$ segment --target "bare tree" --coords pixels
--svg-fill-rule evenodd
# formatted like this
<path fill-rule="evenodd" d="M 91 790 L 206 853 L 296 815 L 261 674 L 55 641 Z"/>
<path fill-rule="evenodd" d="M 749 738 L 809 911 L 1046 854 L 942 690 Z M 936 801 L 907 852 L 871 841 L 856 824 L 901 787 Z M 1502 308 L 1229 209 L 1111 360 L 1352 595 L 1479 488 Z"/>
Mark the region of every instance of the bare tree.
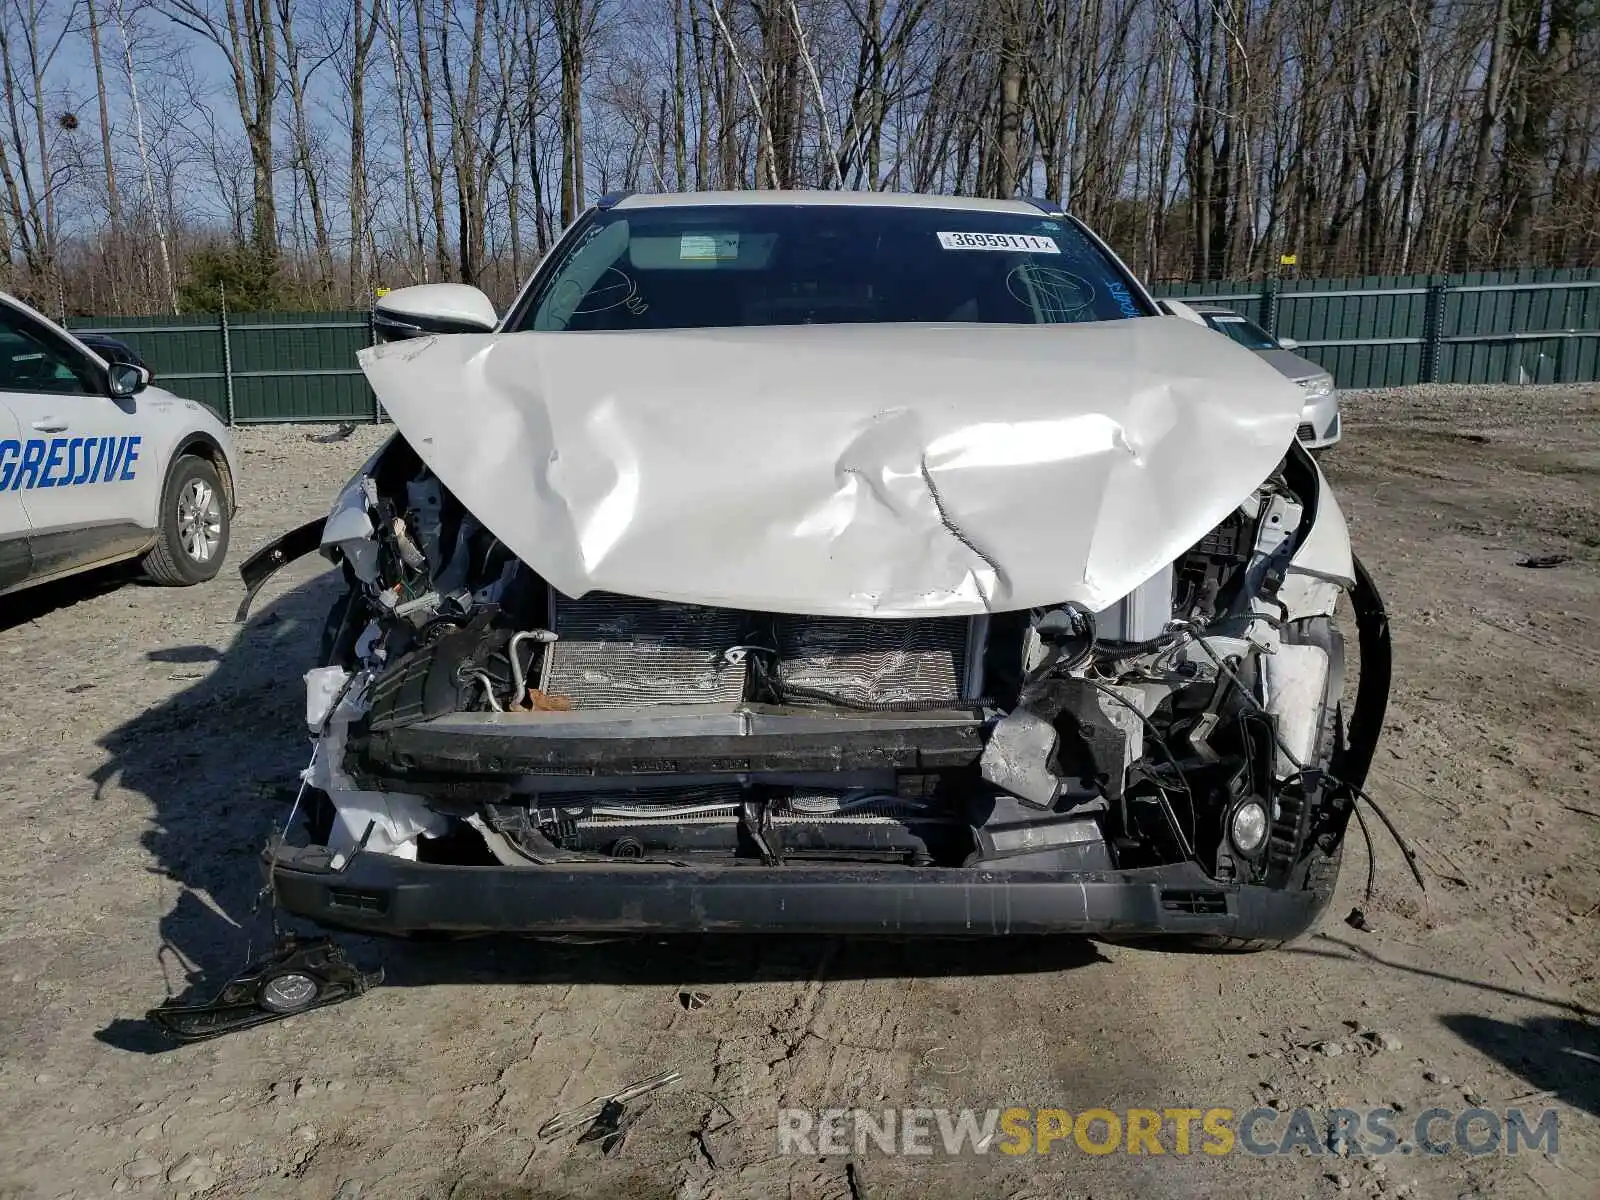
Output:
<path fill-rule="evenodd" d="M 164 288 L 163 297 L 169 310 L 176 314 L 179 310 L 176 278 L 164 210 L 158 198 L 138 84 L 138 76 L 133 55 L 130 17 L 123 0 L 109 0 L 109 13 L 117 30 L 122 49 L 122 60 L 134 123 L 135 139 L 149 211 L 148 216 L 154 228 L 161 261 Z"/>
<path fill-rule="evenodd" d="M 560 101 L 561 125 L 561 223 L 566 226 L 576 219 L 586 194 L 583 110 L 583 85 L 585 58 L 589 36 L 593 29 L 596 13 L 593 0 L 553 0 L 555 24 L 561 71 Z"/>
<path fill-rule="evenodd" d="M 170 309 L 199 250 L 252 243 L 271 255 L 287 302 L 363 303 L 373 285 L 461 277 L 506 295 L 558 232 L 606 190 L 828 186 L 1047 195 L 1071 205 L 1151 278 L 1260 277 L 1284 270 L 1334 275 L 1600 262 L 1600 15 L 1592 0 L 346 0 L 0 0 L 0 267 L 7 285 L 54 305 Z"/>
<path fill-rule="evenodd" d="M 85 0 L 86 20 L 94 73 L 101 147 L 102 167 L 104 172 L 110 240 L 113 252 L 108 261 L 110 294 L 113 307 L 118 305 L 118 275 L 116 254 L 122 247 L 122 216 L 112 144 L 113 135 L 105 71 L 103 66 L 99 16 L 96 0 Z"/>
<path fill-rule="evenodd" d="M 353 303 L 368 292 L 364 262 L 371 243 L 371 214 L 367 188 L 368 177 L 366 83 L 370 57 L 379 27 L 379 0 L 352 0 L 352 13 L 349 34 L 350 49 L 347 69 L 343 75 L 348 101 L 349 163 L 348 206 L 350 217 L 348 292 Z"/>
<path fill-rule="evenodd" d="M 274 129 L 279 82 L 278 69 L 278 39 L 269 0 L 220 0 L 220 13 L 217 0 L 159 0 L 171 20 L 221 49 L 228 63 L 239 114 L 251 156 L 253 175 L 253 240 L 267 260 L 275 260 L 278 253 L 277 207 L 274 191 Z"/>
<path fill-rule="evenodd" d="M 5 87 L 6 151 L 0 158 L 0 177 L 4 180 L 11 211 L 11 222 L 30 273 L 38 284 L 54 290 L 60 233 L 58 193 L 66 183 L 68 166 L 55 155 L 57 133 L 70 138 L 79 125 L 75 112 L 52 111 L 46 99 L 46 80 L 70 27 L 71 11 L 58 12 L 40 0 L 5 0 L 0 6 L 0 84 Z"/>
<path fill-rule="evenodd" d="M 429 183 L 433 222 L 435 266 L 440 280 L 449 279 L 450 257 L 445 223 L 444 162 L 438 151 L 436 142 L 432 56 L 429 40 L 429 29 L 425 14 L 424 0 L 413 0 L 415 42 L 418 70 L 417 86 L 415 95 L 424 136 L 425 160 Z"/>
<path fill-rule="evenodd" d="M 294 27 L 295 0 L 275 0 L 283 52 L 283 66 L 291 103 L 291 123 L 294 157 L 292 165 L 304 182 L 306 199 L 311 213 L 315 253 L 319 276 L 319 291 L 330 296 L 334 280 L 332 240 L 324 198 L 319 157 L 314 148 L 306 96 L 313 75 L 332 55 L 326 52 L 315 53 L 309 62 L 304 58 Z"/>

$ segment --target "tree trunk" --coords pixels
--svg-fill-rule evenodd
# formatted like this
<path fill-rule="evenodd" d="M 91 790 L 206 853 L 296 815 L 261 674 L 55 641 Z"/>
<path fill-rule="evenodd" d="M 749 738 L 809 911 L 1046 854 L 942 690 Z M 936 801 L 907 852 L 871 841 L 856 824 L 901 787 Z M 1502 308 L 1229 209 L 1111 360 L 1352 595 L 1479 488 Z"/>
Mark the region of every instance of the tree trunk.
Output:
<path fill-rule="evenodd" d="M 11 152 L 15 155 L 14 169 L 9 157 L 0 163 L 4 173 L 20 246 L 35 288 L 43 284 L 50 268 L 51 260 L 40 197 L 36 185 L 25 123 L 18 101 L 25 94 L 18 80 L 13 59 L 11 29 L 0 23 L 0 82 L 5 90 Z"/>
<path fill-rule="evenodd" d="M 109 15 L 117 28 L 122 47 L 122 57 L 134 123 L 135 139 L 146 195 L 156 233 L 163 272 L 166 298 L 170 311 L 176 316 L 179 312 L 176 278 L 168 236 L 170 221 L 164 220 L 162 207 L 157 197 L 131 45 L 128 20 L 122 0 L 110 0 Z"/>
<path fill-rule="evenodd" d="M 313 241 L 319 274 L 318 292 L 326 298 L 331 298 L 334 288 L 334 274 L 331 238 L 316 164 L 313 160 L 309 124 L 306 108 L 306 78 L 301 75 L 300 51 L 293 25 L 293 0 L 277 0 L 280 33 L 282 38 L 284 61 L 290 89 L 292 125 L 296 162 L 305 183 L 307 201 L 311 212 Z"/>
<path fill-rule="evenodd" d="M 1547 14 L 1544 0 L 1517 0 L 1516 23 L 1521 71 L 1517 74 L 1506 135 L 1505 161 L 1509 192 L 1503 203 L 1505 214 L 1505 233 L 1498 260 L 1504 267 L 1532 264 L 1532 232 L 1535 207 L 1546 192 L 1550 176 L 1549 157 L 1556 97 L 1571 63 L 1581 0 L 1550 0 Z"/>
<path fill-rule="evenodd" d="M 697 106 L 697 121 L 694 163 L 694 188 L 705 189 L 710 186 L 711 170 L 712 115 L 715 101 L 715 89 L 711 63 L 708 50 L 706 37 L 702 35 L 701 22 L 695 11 L 696 0 L 686 0 L 688 12 L 690 39 L 694 59 Z"/>
<path fill-rule="evenodd" d="M 441 24 L 440 55 L 451 119 L 451 151 L 456 180 L 458 231 L 458 280 L 475 286 L 480 282 L 486 250 L 486 197 L 487 171 L 492 168 L 493 150 L 484 143 L 479 129 L 487 0 L 475 0 L 464 88 L 458 91 L 448 52 L 448 24 Z"/>
<path fill-rule="evenodd" d="M 353 0 L 352 53 L 349 87 L 350 97 L 350 175 L 349 196 L 350 224 L 348 294 L 352 303 L 363 303 L 370 293 L 369 280 L 364 271 L 363 245 L 370 235 L 370 220 L 366 188 L 367 180 L 365 81 L 369 56 L 378 30 L 378 0 L 371 0 L 363 25 L 364 0 Z"/>
<path fill-rule="evenodd" d="M 413 0 L 416 27 L 419 80 L 418 97 L 421 121 L 423 125 L 426 168 L 428 174 L 433 222 L 435 267 L 440 280 L 448 280 L 450 276 L 450 259 L 445 228 L 444 163 L 438 152 L 434 123 L 433 86 L 430 61 L 431 52 L 428 40 L 423 0 Z M 441 69 L 448 70 L 447 64 L 440 63 Z"/>
<path fill-rule="evenodd" d="M 391 60 L 405 199 L 405 213 L 408 217 L 408 267 L 416 273 L 411 276 L 425 282 L 430 278 L 424 244 L 424 225 L 421 196 L 416 174 L 412 122 L 410 74 L 406 67 L 402 10 L 399 0 L 394 0 L 392 12 L 386 12 L 378 7 L 383 0 L 374 0 L 375 12 L 384 12 L 385 34 Z"/>
<path fill-rule="evenodd" d="M 1480 216 L 1480 211 L 1487 189 L 1495 129 L 1501 118 L 1510 0 L 1498 0 L 1491 36 L 1489 58 L 1483 85 L 1483 98 L 1471 168 L 1462 206 L 1458 214 L 1455 256 L 1459 264 L 1464 264 L 1469 253 L 1471 234 Z"/>
<path fill-rule="evenodd" d="M 555 0 L 555 17 L 560 55 L 560 95 L 562 144 L 561 217 L 563 226 L 569 225 L 578 217 L 586 198 L 582 104 L 582 96 L 585 44 L 585 17 L 583 0 Z"/>
<path fill-rule="evenodd" d="M 1421 0 L 1417 7 L 1407 8 L 1413 34 L 1406 56 L 1406 98 L 1400 210 L 1401 244 L 1398 267 L 1402 275 L 1411 272 L 1422 149 L 1423 109 L 1428 101 L 1425 83 L 1424 51 L 1426 34 L 1431 24 L 1433 0 Z"/>
<path fill-rule="evenodd" d="M 273 132 L 278 84 L 277 73 L 277 44 L 267 0 L 242 0 L 244 19 L 245 53 L 250 79 L 248 99 L 241 104 L 241 112 L 248 114 L 245 124 L 251 152 L 254 208 L 253 237 L 268 264 L 275 264 L 278 254 L 278 238 L 274 180 L 274 151 Z M 228 9 L 232 26 L 233 4 L 231 0 Z"/>
<path fill-rule="evenodd" d="M 103 67 L 99 17 L 96 0 L 86 0 L 86 13 L 97 98 L 102 161 L 106 188 L 111 252 L 106 258 L 105 263 L 109 278 L 111 304 L 114 310 L 119 307 L 119 279 L 121 275 L 121 255 L 125 249 L 122 236 L 122 214 L 112 144 L 112 132 L 105 75 Z"/>
<path fill-rule="evenodd" d="M 687 153 L 686 105 L 688 87 L 686 73 L 684 31 L 684 7 L 687 0 L 673 0 L 673 78 L 672 133 L 674 176 L 674 191 L 689 191 Z"/>

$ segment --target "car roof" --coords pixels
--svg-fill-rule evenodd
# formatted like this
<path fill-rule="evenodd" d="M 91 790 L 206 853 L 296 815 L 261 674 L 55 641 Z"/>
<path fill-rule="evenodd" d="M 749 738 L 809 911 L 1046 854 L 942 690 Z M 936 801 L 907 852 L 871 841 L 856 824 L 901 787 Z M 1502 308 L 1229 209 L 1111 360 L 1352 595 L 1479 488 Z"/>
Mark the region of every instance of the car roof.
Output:
<path fill-rule="evenodd" d="M 1047 202 L 1018 199 L 1002 199 L 909 193 L 829 190 L 766 190 L 665 193 L 633 193 L 623 196 L 610 206 L 618 211 L 723 205 L 762 206 L 873 207 L 931 210 L 1002 213 L 1037 216 L 1043 214 L 1058 215 L 1060 211 Z"/>

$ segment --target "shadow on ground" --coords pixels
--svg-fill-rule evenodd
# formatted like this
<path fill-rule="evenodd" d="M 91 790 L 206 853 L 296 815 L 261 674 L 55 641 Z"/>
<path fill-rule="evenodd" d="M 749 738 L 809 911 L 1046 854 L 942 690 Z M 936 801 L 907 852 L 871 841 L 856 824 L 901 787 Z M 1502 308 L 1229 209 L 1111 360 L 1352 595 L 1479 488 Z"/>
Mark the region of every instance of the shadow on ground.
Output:
<path fill-rule="evenodd" d="M 1600 1027 L 1571 1017 L 1531 1017 L 1519 1023 L 1498 1020 L 1475 1014 L 1459 1013 L 1442 1016 L 1442 1023 L 1474 1048 L 1527 1082 L 1534 1093 L 1548 1093 L 1548 1099 L 1571 1106 L 1592 1115 L 1600 1115 Z"/>
<path fill-rule="evenodd" d="M 0 607 L 0 632 L 34 621 L 47 614 L 116 590 L 124 586 L 150 586 L 135 582 L 137 567 L 132 564 L 118 564 L 31 587 L 3 598 Z"/>
<path fill-rule="evenodd" d="M 1593 1018 L 1600 1014 L 1575 1001 L 1566 1000 L 1492 982 L 1404 963 L 1388 957 L 1333 932 L 1333 923 L 1325 917 L 1322 929 L 1302 941 L 1282 948 L 1281 953 L 1343 961 L 1360 960 L 1388 970 L 1443 982 L 1457 984 L 1489 994 L 1529 1001 Z"/>
<path fill-rule="evenodd" d="M 155 816 L 142 839 L 161 873 L 184 886 L 179 899 L 160 920 L 161 972 L 170 991 L 192 1002 L 207 1000 L 249 959 L 270 947 L 271 933 L 258 856 L 267 835 L 287 818 L 311 746 L 303 722 L 302 673 L 312 666 L 325 616 L 336 597 L 337 576 L 325 572 L 260 607 L 229 648 L 217 655 L 195 645 L 150 649 L 150 661 L 215 665 L 192 686 L 100 739 L 110 758 L 93 778 L 100 788 L 115 782 L 147 799 Z M 587 945 L 498 936 L 445 942 L 408 942 L 341 934 L 339 939 L 360 967 L 384 966 L 387 987 L 469 983 L 483 986 L 573 982 L 661 986 L 811 979 L 995 975 L 1058 971 L 1102 960 L 1088 939 L 1068 937 L 920 941 L 727 935 L 632 938 Z M 128 997 L 129 1015 L 96 1034 L 99 1039 L 124 1050 L 150 1053 L 172 1048 L 146 1020 L 131 1017 L 164 997 Z"/>

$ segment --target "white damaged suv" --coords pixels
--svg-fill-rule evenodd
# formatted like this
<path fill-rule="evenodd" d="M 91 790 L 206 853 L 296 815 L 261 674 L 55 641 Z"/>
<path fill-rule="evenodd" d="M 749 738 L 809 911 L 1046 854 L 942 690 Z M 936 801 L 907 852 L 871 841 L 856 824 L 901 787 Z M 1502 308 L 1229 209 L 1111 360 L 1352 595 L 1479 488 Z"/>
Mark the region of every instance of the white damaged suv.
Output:
<path fill-rule="evenodd" d="M 762 192 L 609 198 L 570 227 L 503 319 L 475 289 L 440 284 L 389 294 L 378 315 L 393 341 L 362 354 L 363 369 L 399 430 L 320 519 L 286 536 L 243 568 L 252 594 L 279 565 L 318 548 L 342 567 L 349 589 L 330 614 L 322 665 L 307 675 L 307 719 L 317 738 L 298 835 L 269 845 L 265 860 L 280 905 L 324 925 L 383 933 L 512 930 L 541 934 L 740 930 L 884 934 L 1163 933 L 1264 945 L 1307 930 L 1330 899 L 1346 829 L 1381 729 L 1390 673 L 1386 617 L 1325 478 L 1296 438 L 1302 392 L 1248 350 L 1161 310 L 1114 254 L 1070 215 L 1042 202 L 873 194 Z M 1335 618 L 1348 599 L 1360 657 L 1359 688 L 1345 697 L 1345 636 Z"/>
<path fill-rule="evenodd" d="M 193 585 L 214 577 L 225 559 L 234 507 L 236 464 L 229 432 L 208 408 L 151 385 L 143 367 L 105 360 L 66 331 L 14 298 L 0 292 L 0 595 L 37 583 L 120 562 L 137 559 L 147 577 L 164 584 Z"/>

